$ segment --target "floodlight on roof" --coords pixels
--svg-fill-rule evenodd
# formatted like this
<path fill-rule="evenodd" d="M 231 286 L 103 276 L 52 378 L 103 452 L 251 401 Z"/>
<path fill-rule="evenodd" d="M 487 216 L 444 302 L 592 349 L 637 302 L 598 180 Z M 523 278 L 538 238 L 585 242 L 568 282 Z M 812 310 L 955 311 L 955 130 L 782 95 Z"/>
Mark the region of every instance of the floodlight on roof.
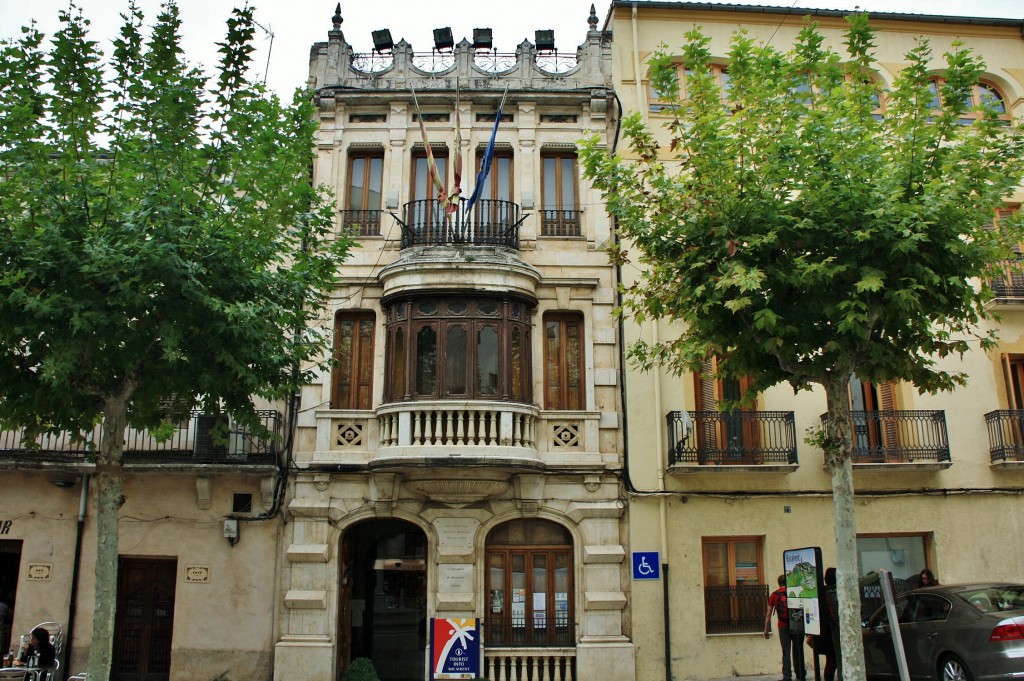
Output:
<path fill-rule="evenodd" d="M 451 49 L 454 47 L 454 43 L 452 31 L 450 27 L 446 27 L 442 28 L 433 29 L 434 44 L 434 48 L 439 51 L 447 49 Z"/>
<path fill-rule="evenodd" d="M 535 46 L 538 51 L 555 51 L 554 30 L 537 30 L 535 33 Z"/>
<path fill-rule="evenodd" d="M 372 31 L 372 37 L 375 51 L 380 52 L 391 51 L 394 47 L 394 43 L 390 31 L 387 29 L 382 29 L 380 30 Z"/>
<path fill-rule="evenodd" d="M 490 49 L 493 47 L 492 28 L 473 28 L 473 40 L 472 47 L 475 49 Z"/>

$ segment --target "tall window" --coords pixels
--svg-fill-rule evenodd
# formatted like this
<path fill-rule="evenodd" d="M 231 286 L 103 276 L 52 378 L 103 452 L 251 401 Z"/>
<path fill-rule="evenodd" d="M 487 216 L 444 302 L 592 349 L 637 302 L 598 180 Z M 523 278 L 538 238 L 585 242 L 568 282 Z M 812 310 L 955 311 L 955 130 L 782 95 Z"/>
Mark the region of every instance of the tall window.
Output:
<path fill-rule="evenodd" d="M 714 464 L 759 463 L 762 453 L 757 419 L 752 418 L 753 407 L 722 409 L 722 402 L 738 402 L 743 396 L 752 382 L 751 377 L 717 377 L 718 367 L 717 359 L 705 362 L 700 373 L 695 376 L 695 388 L 697 415 L 695 429 L 698 440 L 698 459 L 700 463 Z"/>
<path fill-rule="evenodd" d="M 763 566 L 761 537 L 716 537 L 702 539 L 703 564 L 705 592 L 705 617 L 707 633 L 737 633 L 762 631 L 763 626 L 764 610 L 768 592 Z"/>
<path fill-rule="evenodd" d="M 377 151 L 352 153 L 349 157 L 347 198 L 346 203 L 347 207 L 342 216 L 342 227 L 346 232 L 358 236 L 377 236 L 380 232 L 380 223 L 383 165 L 383 151 Z"/>
<path fill-rule="evenodd" d="M 546 236 L 564 237 L 581 235 L 577 200 L 576 157 L 575 151 L 543 152 L 542 159 L 543 213 L 541 235 Z"/>
<path fill-rule="evenodd" d="M 525 300 L 480 296 L 444 296 L 391 301 L 388 305 L 387 390 L 384 398 L 390 401 L 410 399 L 466 399 L 530 401 L 530 336 L 529 305 Z"/>
<path fill-rule="evenodd" d="M 495 528 L 488 536 L 486 543 L 486 580 L 488 631 L 488 644 L 494 646 L 551 646 L 566 647 L 575 645 L 574 626 L 573 569 L 572 538 L 567 529 L 552 522 L 534 519 L 510 521 Z"/>
<path fill-rule="evenodd" d="M 479 201 L 475 204 L 473 217 L 479 231 L 476 236 L 479 243 L 500 243 L 518 215 L 511 204 L 513 193 L 513 156 L 511 150 L 500 149 L 495 151 L 490 171 L 482 187 Z M 477 158 L 475 176 L 479 174 L 484 154 L 481 150 Z M 469 187 L 471 192 L 476 187 Z"/>
<path fill-rule="evenodd" d="M 545 408 L 551 410 L 582 410 L 586 408 L 583 363 L 583 317 L 577 313 L 547 313 L 544 317 L 544 356 Z"/>
<path fill-rule="evenodd" d="M 723 103 L 727 103 L 730 97 L 731 87 L 731 80 L 727 67 L 720 65 L 711 65 L 711 74 L 714 82 L 720 90 Z M 681 64 L 676 68 L 675 77 L 678 83 L 680 99 L 685 99 L 689 96 L 687 92 L 687 79 L 692 70 L 683 68 Z M 651 84 L 649 88 L 649 107 L 652 112 L 660 111 L 664 106 L 664 96 Z"/>
<path fill-rule="evenodd" d="M 411 196 L 413 200 L 409 205 L 409 213 L 407 217 L 407 225 L 422 235 L 426 235 L 442 229 L 444 218 L 444 207 L 439 205 L 437 198 L 437 188 L 431 179 L 425 149 L 419 148 L 413 152 Z M 447 149 L 432 146 L 432 151 L 438 176 L 446 189 L 450 189 L 447 184 Z"/>
<path fill-rule="evenodd" d="M 896 416 L 893 412 L 897 409 L 894 382 L 872 383 L 853 374 L 850 381 L 851 412 L 855 453 L 854 461 L 861 463 L 884 462 L 896 456 L 899 445 L 899 429 Z"/>
<path fill-rule="evenodd" d="M 884 535 L 858 535 L 856 542 L 858 568 L 861 590 L 861 617 L 866 617 L 883 604 L 881 589 L 878 577 L 878 571 L 884 569 L 892 573 L 897 594 L 916 588 L 917 575 L 925 568 L 935 571 L 935 566 L 929 564 L 928 555 L 931 539 L 931 534 L 888 534 Z"/>
<path fill-rule="evenodd" d="M 1001 262 L 999 267 L 990 280 L 990 284 L 996 296 L 1002 298 L 1024 298 L 1024 257 L 1022 251 L 1021 244 L 1014 244 L 1013 249 L 1014 255 L 1011 259 Z M 1004 220 L 1011 218 L 1020 206 L 1009 206 L 997 210 L 992 223 L 992 229 L 1000 230 Z"/>
<path fill-rule="evenodd" d="M 1003 95 L 994 84 L 985 82 L 978 82 L 965 97 L 964 104 L 967 110 L 961 115 L 960 124 L 970 124 L 982 117 L 982 112 L 973 109 L 984 107 L 992 110 L 1000 121 L 1008 125 L 1012 118 Z M 930 87 L 932 98 L 930 106 L 931 110 L 939 111 L 943 109 L 943 104 L 941 91 L 945 83 L 944 78 L 938 77 L 931 80 Z"/>
<path fill-rule="evenodd" d="M 344 311 L 337 314 L 335 323 L 334 346 L 334 356 L 336 363 L 333 371 L 331 407 L 335 409 L 350 409 L 367 410 L 371 408 L 372 398 L 372 381 L 374 370 L 373 354 L 374 350 L 374 316 L 372 312 L 362 311 Z"/>

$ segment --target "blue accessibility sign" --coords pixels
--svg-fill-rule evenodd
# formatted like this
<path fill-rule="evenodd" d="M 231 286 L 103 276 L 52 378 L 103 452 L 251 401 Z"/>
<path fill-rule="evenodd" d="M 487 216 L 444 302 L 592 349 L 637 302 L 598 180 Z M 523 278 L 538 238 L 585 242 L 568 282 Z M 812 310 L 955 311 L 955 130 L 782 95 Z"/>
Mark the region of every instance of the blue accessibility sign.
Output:
<path fill-rule="evenodd" d="M 659 552 L 655 551 L 648 552 L 632 552 L 632 571 L 634 580 L 656 580 L 660 579 L 660 565 Z"/>

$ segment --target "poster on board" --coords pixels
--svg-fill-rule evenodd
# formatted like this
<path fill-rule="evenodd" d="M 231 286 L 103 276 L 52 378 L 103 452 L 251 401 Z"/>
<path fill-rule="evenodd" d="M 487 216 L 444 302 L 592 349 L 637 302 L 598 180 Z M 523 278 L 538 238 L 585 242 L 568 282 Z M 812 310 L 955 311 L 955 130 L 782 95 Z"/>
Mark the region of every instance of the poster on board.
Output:
<path fill-rule="evenodd" d="M 784 550 L 784 561 L 786 581 L 787 603 L 790 615 L 790 631 L 802 631 L 806 634 L 819 635 L 821 631 L 821 617 L 822 613 L 821 598 L 824 594 L 822 560 L 820 546 Z"/>
<path fill-rule="evenodd" d="M 431 637 L 431 681 L 466 679 L 470 680 L 480 677 L 482 672 L 481 665 L 480 618 L 432 618 L 430 627 Z"/>

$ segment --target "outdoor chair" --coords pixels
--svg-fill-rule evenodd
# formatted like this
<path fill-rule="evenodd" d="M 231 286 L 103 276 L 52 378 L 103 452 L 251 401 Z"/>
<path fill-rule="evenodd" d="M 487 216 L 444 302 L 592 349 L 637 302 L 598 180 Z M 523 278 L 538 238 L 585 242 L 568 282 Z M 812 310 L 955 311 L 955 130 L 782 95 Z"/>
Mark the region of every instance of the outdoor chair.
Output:
<path fill-rule="evenodd" d="M 0 669 L 0 680 L 7 681 L 25 681 L 28 677 L 28 672 L 21 669 L 11 668 L 6 668 L 4 669 Z"/>

